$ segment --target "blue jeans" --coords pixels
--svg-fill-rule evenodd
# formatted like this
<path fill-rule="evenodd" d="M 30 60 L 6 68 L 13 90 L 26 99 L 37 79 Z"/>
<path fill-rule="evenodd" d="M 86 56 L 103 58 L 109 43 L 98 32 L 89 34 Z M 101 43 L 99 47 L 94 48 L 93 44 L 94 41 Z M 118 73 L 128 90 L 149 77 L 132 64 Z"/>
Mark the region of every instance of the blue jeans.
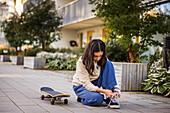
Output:
<path fill-rule="evenodd" d="M 114 90 L 114 86 L 118 84 L 117 83 L 115 77 L 115 71 L 113 65 L 110 61 L 107 61 L 104 71 L 101 70 L 100 76 L 96 80 L 92 81 L 92 85 L 93 83 L 94 85 L 100 87 L 98 88 L 102 87 L 104 89 Z M 73 88 L 75 92 L 76 95 L 80 98 L 81 98 L 81 103 L 85 105 L 99 105 L 103 103 L 104 95 L 100 94 L 99 92 L 95 92 L 87 90 L 83 85 L 79 85 L 77 86 L 73 86 Z"/>

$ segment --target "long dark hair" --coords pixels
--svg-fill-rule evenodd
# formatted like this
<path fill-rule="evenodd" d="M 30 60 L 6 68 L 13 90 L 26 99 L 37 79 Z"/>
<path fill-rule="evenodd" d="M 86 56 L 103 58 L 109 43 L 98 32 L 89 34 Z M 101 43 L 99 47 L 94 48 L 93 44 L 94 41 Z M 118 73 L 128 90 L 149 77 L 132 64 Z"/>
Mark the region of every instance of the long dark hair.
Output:
<path fill-rule="evenodd" d="M 93 75 L 94 67 L 94 52 L 98 52 L 102 51 L 103 53 L 102 57 L 97 63 L 100 67 L 101 65 L 101 69 L 103 70 L 107 61 L 107 57 L 105 49 L 105 43 L 99 39 L 94 39 L 90 41 L 85 50 L 82 57 L 83 65 L 84 63 L 85 67 L 90 75 Z"/>

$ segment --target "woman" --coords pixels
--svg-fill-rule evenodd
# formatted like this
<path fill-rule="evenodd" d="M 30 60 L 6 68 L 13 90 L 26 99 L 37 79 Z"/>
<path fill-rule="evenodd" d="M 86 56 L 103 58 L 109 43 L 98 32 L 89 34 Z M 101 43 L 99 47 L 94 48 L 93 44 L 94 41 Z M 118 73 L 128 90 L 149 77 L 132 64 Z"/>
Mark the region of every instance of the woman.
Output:
<path fill-rule="evenodd" d="M 77 63 L 76 68 L 76 72 L 74 76 L 73 77 L 73 82 L 72 80 L 73 86 L 73 90 L 74 88 L 75 93 L 78 97 L 77 101 L 80 102 L 85 105 L 99 105 L 103 103 L 103 101 L 107 101 L 106 102 L 110 108 L 118 108 L 120 107 L 118 103 L 115 100 L 114 102 L 114 98 L 120 97 L 120 90 L 116 87 L 117 83 L 115 77 L 114 67 L 113 66 L 111 62 L 107 60 L 107 58 L 105 48 L 105 43 L 102 41 L 98 39 L 93 39 L 95 40 L 90 41 L 86 48 L 82 57 L 80 57 Z M 107 98 L 105 100 L 103 94 L 105 94 Z"/>

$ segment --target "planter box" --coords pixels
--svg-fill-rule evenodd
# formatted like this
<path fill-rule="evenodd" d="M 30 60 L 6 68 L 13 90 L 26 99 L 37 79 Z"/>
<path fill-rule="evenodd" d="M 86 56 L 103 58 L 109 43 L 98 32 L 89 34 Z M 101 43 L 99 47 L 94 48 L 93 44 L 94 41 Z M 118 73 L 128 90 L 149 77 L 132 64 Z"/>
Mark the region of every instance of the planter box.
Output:
<path fill-rule="evenodd" d="M 10 62 L 10 58 L 9 55 L 1 55 L 0 60 L 2 62 Z"/>
<path fill-rule="evenodd" d="M 147 77 L 147 64 L 135 63 L 122 63 L 112 62 L 114 66 L 115 70 L 115 73 L 116 79 L 118 83 L 118 87 L 123 91 L 142 91 L 143 89 L 141 84 L 143 80 L 145 80 Z"/>
<path fill-rule="evenodd" d="M 24 67 L 27 67 L 33 69 L 41 69 L 45 66 L 46 60 L 44 58 L 34 57 L 24 57 Z"/>
<path fill-rule="evenodd" d="M 12 64 L 19 65 L 23 65 L 24 61 L 24 57 L 20 56 L 12 56 Z"/>
<path fill-rule="evenodd" d="M 10 61 L 12 61 L 13 56 L 8 56 L 10 57 Z"/>

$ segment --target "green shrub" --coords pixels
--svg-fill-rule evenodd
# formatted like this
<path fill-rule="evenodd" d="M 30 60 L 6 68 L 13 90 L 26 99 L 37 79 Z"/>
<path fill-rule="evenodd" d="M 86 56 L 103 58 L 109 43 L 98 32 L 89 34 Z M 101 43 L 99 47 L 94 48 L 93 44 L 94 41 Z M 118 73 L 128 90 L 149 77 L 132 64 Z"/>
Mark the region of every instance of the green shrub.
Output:
<path fill-rule="evenodd" d="M 117 43 L 118 42 L 113 40 L 109 39 L 111 40 L 108 39 L 106 43 L 106 47 L 107 55 L 109 60 L 115 62 L 128 62 L 129 61 L 129 57 L 128 53 L 124 47 L 124 46 Z"/>
<path fill-rule="evenodd" d="M 146 85 L 144 89 L 144 91 L 149 91 L 149 89 L 152 94 L 155 93 L 159 93 L 163 95 L 168 96 L 170 95 L 170 72 L 167 72 L 165 68 L 157 68 L 155 69 L 154 69 L 152 73 L 149 75 L 148 74 L 148 79 L 147 79 L 142 82 L 143 85 Z"/>
<path fill-rule="evenodd" d="M 11 50 L 10 51 L 10 55 L 16 55 L 16 51 L 13 49 Z"/>
<path fill-rule="evenodd" d="M 56 48 L 56 50 L 55 48 L 56 52 L 62 53 L 66 53 L 70 54 L 70 53 L 74 54 L 78 56 L 82 56 L 82 52 L 83 53 L 85 48 L 76 48 L 72 49 L 68 48 Z"/>
<path fill-rule="evenodd" d="M 10 49 L 0 49 L 0 55 L 10 55 Z M 7 53 L 4 53 L 4 51 L 7 51 Z"/>
<path fill-rule="evenodd" d="M 78 58 L 83 55 L 83 53 L 85 49 L 86 48 L 75 48 L 77 49 L 73 49 L 72 48 L 71 53 L 78 56 L 76 57 Z"/>
<path fill-rule="evenodd" d="M 163 58 L 159 59 L 156 63 L 155 61 L 150 67 L 150 69 L 148 73 L 148 79 L 144 80 L 142 83 L 145 87 L 144 86 L 144 91 L 150 91 L 153 95 L 153 93 L 157 93 L 165 96 L 169 96 L 170 94 L 170 72 L 169 72 L 164 68 L 162 68 L 163 60 Z"/>
<path fill-rule="evenodd" d="M 76 68 L 76 66 L 77 58 L 73 59 L 72 58 L 68 59 L 63 59 L 59 58 L 53 61 L 50 61 L 45 67 L 45 69 L 54 70 L 75 70 Z"/>
<path fill-rule="evenodd" d="M 58 48 L 57 50 L 56 48 L 57 52 L 64 53 L 71 53 L 71 49 L 69 48 Z"/>
<path fill-rule="evenodd" d="M 41 51 L 41 49 L 39 48 L 33 48 L 26 50 L 26 56 L 36 56 L 37 53 Z"/>
<path fill-rule="evenodd" d="M 3 53 L 3 50 L 1 48 L 0 50 L 0 55 L 4 54 Z"/>
<path fill-rule="evenodd" d="M 50 47 L 46 48 L 47 53 L 48 52 L 54 53 L 59 50 L 57 49 L 52 47 L 48 48 Z"/>

